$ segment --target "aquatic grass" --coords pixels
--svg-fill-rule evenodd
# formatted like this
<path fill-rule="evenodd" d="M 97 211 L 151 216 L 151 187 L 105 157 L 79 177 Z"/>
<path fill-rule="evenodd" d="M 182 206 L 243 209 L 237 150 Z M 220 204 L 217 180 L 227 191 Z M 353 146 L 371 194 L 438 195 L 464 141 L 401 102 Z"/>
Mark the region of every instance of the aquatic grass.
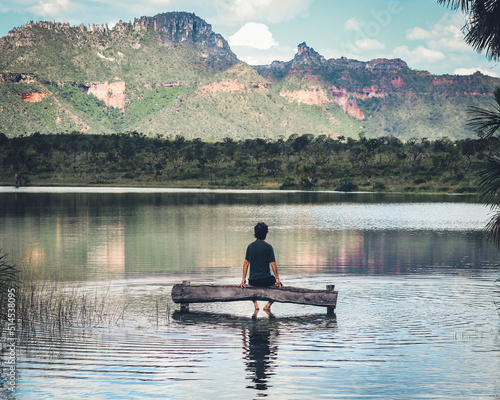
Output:
<path fill-rule="evenodd" d="M 110 298 L 109 289 L 99 286 L 90 288 L 68 283 L 37 281 L 23 284 L 20 291 L 19 302 L 19 312 L 22 331 L 30 331 L 36 324 L 43 324 L 49 327 L 61 329 L 63 327 L 98 327 L 114 325 L 118 324 L 123 318 L 127 303 L 121 299 Z"/>
<path fill-rule="evenodd" d="M 28 334 L 41 324 L 50 329 L 61 329 L 65 327 L 98 327 L 114 325 L 118 324 L 123 318 L 127 304 L 123 297 L 111 296 L 110 287 L 101 285 L 85 286 L 81 283 L 65 282 L 52 275 L 48 276 L 47 268 L 33 269 L 29 257 L 14 267 L 8 266 L 15 270 L 15 274 L 11 275 L 11 284 L 16 284 L 16 303 L 17 327 L 21 332 Z"/>

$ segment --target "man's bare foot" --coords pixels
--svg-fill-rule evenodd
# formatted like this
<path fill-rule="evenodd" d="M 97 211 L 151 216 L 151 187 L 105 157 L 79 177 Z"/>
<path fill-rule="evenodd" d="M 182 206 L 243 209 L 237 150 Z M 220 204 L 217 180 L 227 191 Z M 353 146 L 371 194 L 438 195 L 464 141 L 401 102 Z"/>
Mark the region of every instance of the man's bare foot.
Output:
<path fill-rule="evenodd" d="M 252 302 L 254 303 L 255 311 L 258 311 L 259 310 L 259 306 L 257 302 L 256 301 Z"/>
<path fill-rule="evenodd" d="M 264 311 L 268 312 L 269 310 L 270 312 L 271 305 L 274 303 L 272 302 L 268 302 L 264 308 Z"/>

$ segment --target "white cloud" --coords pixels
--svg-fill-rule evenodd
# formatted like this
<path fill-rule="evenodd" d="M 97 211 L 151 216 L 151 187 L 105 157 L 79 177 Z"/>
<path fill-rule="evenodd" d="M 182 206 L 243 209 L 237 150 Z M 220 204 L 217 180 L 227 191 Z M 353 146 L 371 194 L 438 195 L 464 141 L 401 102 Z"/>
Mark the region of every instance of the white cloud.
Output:
<path fill-rule="evenodd" d="M 57 16 L 61 13 L 71 8 L 72 4 L 69 0 L 42 0 L 36 5 L 31 7 L 29 10 L 37 15 L 44 16 Z"/>
<path fill-rule="evenodd" d="M 471 47 L 464 42 L 463 38 L 453 38 L 449 37 L 447 38 L 441 38 L 437 40 L 432 40 L 428 41 L 428 46 L 433 49 L 440 50 L 447 52 L 471 52 Z"/>
<path fill-rule="evenodd" d="M 398 57 L 410 62 L 411 63 L 416 63 L 416 64 L 424 62 L 429 63 L 434 63 L 445 59 L 445 55 L 443 52 L 431 49 L 426 48 L 423 46 L 419 46 L 411 51 L 407 46 L 399 46 L 394 49 L 394 54 Z"/>
<path fill-rule="evenodd" d="M 287 0 L 286 3 L 282 0 L 215 0 L 213 4 L 218 15 L 214 18 L 218 23 L 224 24 L 228 24 L 251 20 L 257 20 L 275 23 L 290 20 L 299 16 L 303 16 L 307 15 L 308 10 L 313 0 Z"/>
<path fill-rule="evenodd" d="M 499 74 L 492 71 L 488 69 L 482 67 L 478 67 L 474 68 L 458 68 L 454 70 L 453 74 L 458 75 L 469 75 L 473 74 L 478 71 L 485 75 L 488 75 L 494 77 L 499 77 Z"/>
<path fill-rule="evenodd" d="M 365 38 L 367 39 L 362 39 L 356 40 L 355 44 L 358 49 L 363 50 L 381 50 L 385 48 L 384 44 L 375 39 Z"/>
<path fill-rule="evenodd" d="M 419 40 L 426 41 L 426 46 L 434 50 L 446 52 L 469 52 L 471 48 L 465 43 L 462 28 L 464 24 L 464 17 L 457 13 L 455 14 L 457 15 L 447 14 L 437 23 L 432 26 L 429 31 L 419 27 L 415 27 L 407 32 L 407 39 L 412 40 Z"/>
<path fill-rule="evenodd" d="M 433 38 L 433 34 L 429 31 L 421 28 L 417 26 L 417 27 L 414 28 L 407 32 L 407 39 L 410 40 L 427 40 Z"/>
<path fill-rule="evenodd" d="M 233 35 L 229 39 L 229 44 L 232 46 L 246 46 L 262 50 L 266 50 L 279 45 L 279 43 L 275 41 L 272 34 L 267 25 L 261 23 L 249 22 L 244 25 Z"/>
<path fill-rule="evenodd" d="M 278 47 L 274 47 L 268 50 L 261 50 L 254 48 L 243 46 L 238 46 L 231 48 L 237 55 L 239 59 L 251 65 L 266 65 L 271 63 L 274 61 L 287 61 L 293 58 L 296 52 L 296 48 L 293 48 L 284 46 Z"/>
<path fill-rule="evenodd" d="M 365 26 L 365 22 L 357 19 L 353 17 L 346 21 L 345 25 L 345 30 L 348 31 L 354 31 L 358 32 L 359 31 Z"/>

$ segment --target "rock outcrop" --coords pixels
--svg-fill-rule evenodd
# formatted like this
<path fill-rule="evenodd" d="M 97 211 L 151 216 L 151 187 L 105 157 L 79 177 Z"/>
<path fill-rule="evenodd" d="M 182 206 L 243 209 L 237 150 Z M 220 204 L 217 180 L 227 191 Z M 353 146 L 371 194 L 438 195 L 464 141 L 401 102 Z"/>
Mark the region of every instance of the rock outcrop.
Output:
<path fill-rule="evenodd" d="M 29 93 L 24 93 L 19 96 L 26 102 L 33 102 L 31 103 L 37 102 L 41 102 L 45 97 L 49 96 L 50 93 L 46 92 L 33 92 Z"/>
<path fill-rule="evenodd" d="M 232 52 L 226 40 L 219 34 L 213 32 L 211 25 L 194 14 L 183 12 L 169 12 L 150 17 L 143 16 L 131 22 L 120 21 L 110 29 L 107 24 L 101 25 L 92 24 L 87 27 L 82 24 L 78 26 L 72 26 L 68 23 L 46 22 L 29 22 L 22 27 L 13 29 L 6 37 L 0 39 L 0 52 L 5 53 L 16 49 L 30 47 L 36 47 L 46 31 L 54 35 L 64 35 L 69 38 L 74 47 L 84 47 L 90 45 L 101 51 L 113 46 L 113 42 L 119 39 L 126 38 L 129 46 L 135 49 L 141 48 L 141 42 L 148 35 L 152 34 L 155 40 L 166 46 L 193 45 L 199 49 L 202 57 L 209 59 L 213 64 L 217 64 L 230 66 L 238 62 L 236 55 Z M 100 58 L 107 58 L 102 53 Z M 0 59 L 0 69 L 2 64 Z"/>
<path fill-rule="evenodd" d="M 118 108 L 124 111 L 125 107 L 125 82 L 118 80 L 114 81 L 116 82 L 89 83 L 84 87 L 86 92 L 93 95 L 99 99 L 105 102 L 106 106 Z"/>

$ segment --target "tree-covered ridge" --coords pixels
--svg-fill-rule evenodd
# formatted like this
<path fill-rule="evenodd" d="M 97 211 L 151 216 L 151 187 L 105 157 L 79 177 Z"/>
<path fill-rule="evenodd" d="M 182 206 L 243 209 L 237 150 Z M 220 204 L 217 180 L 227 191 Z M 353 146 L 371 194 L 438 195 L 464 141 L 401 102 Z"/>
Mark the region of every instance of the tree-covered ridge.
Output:
<path fill-rule="evenodd" d="M 404 142 L 394 137 L 368 138 L 362 136 L 357 140 L 341 137 L 335 139 L 307 134 L 278 140 L 250 139 L 236 141 L 230 138 L 215 142 L 206 142 L 199 139 L 188 140 L 181 136 L 173 138 L 149 138 L 136 132 L 125 134 L 101 135 L 87 135 L 76 132 L 69 134 L 47 135 L 36 134 L 12 139 L 0 134 L 0 166 L 0 181 L 5 184 L 91 185 L 95 184 L 200 187 L 272 188 L 312 190 L 323 189 L 350 191 L 363 190 L 449 192 L 470 192 L 475 190 L 475 177 L 472 166 L 474 162 L 485 159 L 499 150 L 500 142 L 496 139 L 469 139 L 454 141 L 448 139 L 430 140 L 417 138 Z"/>

